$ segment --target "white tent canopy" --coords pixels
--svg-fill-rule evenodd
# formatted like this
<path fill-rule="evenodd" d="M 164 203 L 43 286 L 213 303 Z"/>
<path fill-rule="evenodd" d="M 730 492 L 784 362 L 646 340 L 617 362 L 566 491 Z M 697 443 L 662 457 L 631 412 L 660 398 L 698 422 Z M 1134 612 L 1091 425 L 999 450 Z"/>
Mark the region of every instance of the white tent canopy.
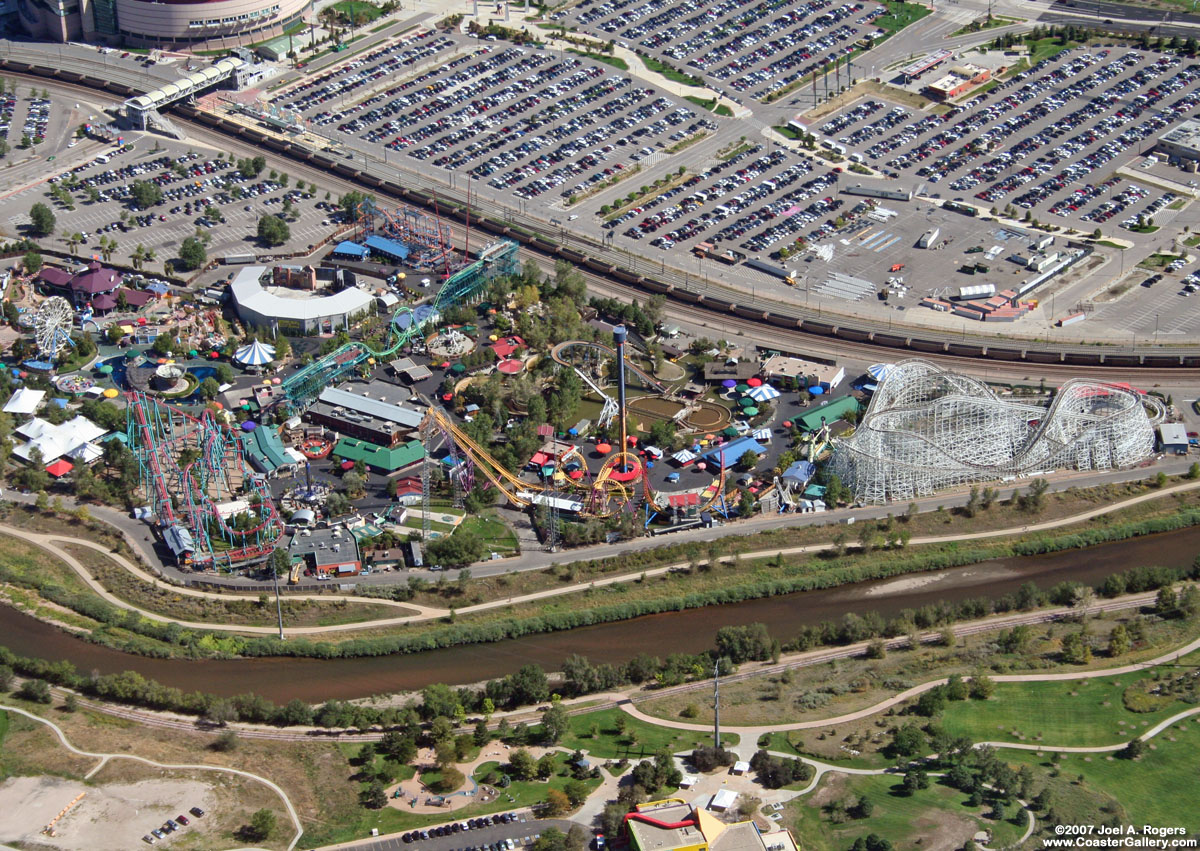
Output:
<path fill-rule="evenodd" d="M 47 391 L 38 390 L 22 387 L 15 391 L 3 408 L 3 412 L 21 414 L 31 414 L 35 412 L 45 396 Z"/>
<path fill-rule="evenodd" d="M 250 344 L 237 349 L 234 355 L 235 360 L 249 366 L 259 366 L 267 364 L 275 359 L 275 347 L 256 340 Z"/>
<path fill-rule="evenodd" d="M 781 397 L 781 392 L 775 388 L 767 384 L 763 384 L 757 387 L 752 387 L 747 394 L 751 399 L 760 402 L 772 400 Z"/>

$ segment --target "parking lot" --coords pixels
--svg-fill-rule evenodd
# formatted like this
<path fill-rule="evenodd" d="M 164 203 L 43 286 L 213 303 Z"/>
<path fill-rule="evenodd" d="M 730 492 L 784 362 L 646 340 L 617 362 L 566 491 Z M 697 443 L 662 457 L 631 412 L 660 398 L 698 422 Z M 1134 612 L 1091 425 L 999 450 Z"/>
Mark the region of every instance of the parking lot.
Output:
<path fill-rule="evenodd" d="M 718 129 L 716 121 L 606 65 L 576 56 L 538 49 L 477 42 L 462 36 L 427 35 L 407 45 L 375 50 L 314 80 L 278 93 L 276 105 L 303 115 L 316 131 L 359 148 L 377 151 L 380 147 L 408 160 L 404 166 L 422 171 L 432 165 L 452 181 L 457 172 L 495 191 L 497 197 L 513 196 L 524 201 L 545 195 L 548 203 L 561 207 L 565 200 L 632 171 L 683 140 Z M 441 52 L 445 61 L 405 75 L 399 58 L 416 52 L 426 56 Z"/>
<path fill-rule="evenodd" d="M 813 128 L 863 156 L 866 162 L 916 190 L 964 200 L 988 210 L 994 208 L 1088 231 L 1098 225 L 1119 224 L 1164 194 L 1112 173 L 1134 154 L 1150 149 L 1165 130 L 1190 116 L 1200 104 L 1200 67 L 1172 55 L 1116 47 L 1066 50 L 939 115 L 897 107 L 864 110 L 860 103 Z"/>
<path fill-rule="evenodd" d="M 411 834 L 400 834 L 372 839 L 347 847 L 346 851 L 419 851 L 464 851 L 470 848 L 484 851 L 492 845 L 499 849 L 500 844 L 511 840 L 515 848 L 524 848 L 533 844 L 543 831 L 551 827 L 556 828 L 566 834 L 573 823 L 564 819 L 535 819 L 527 813 L 520 813 L 513 822 L 497 824 L 441 836 L 430 836 L 426 839 L 412 839 Z M 402 840 L 405 835 L 410 836 L 409 843 Z"/>
<path fill-rule="evenodd" d="M 888 11 L 875 2 L 835 4 L 829 0 L 788 3 L 783 0 L 727 0 L 709 5 L 696 0 L 653 0 L 637 3 L 632 0 L 587 0 L 551 16 L 551 20 L 647 53 L 724 90 L 732 90 L 744 101 L 765 99 L 854 50 L 863 39 L 885 35 L 874 22 Z"/>
<path fill-rule="evenodd" d="M 78 253 L 102 256 L 101 239 L 116 243 L 116 249 L 108 249 L 112 259 L 128 263 L 138 244 L 154 251 L 154 260 L 145 267 L 151 271 L 176 258 L 184 238 L 199 234 L 206 242 L 209 257 L 266 250 L 257 239 L 258 220 L 264 215 L 284 215 L 286 207 L 292 239 L 281 251 L 313 245 L 333 231 L 342 215 L 335 209 L 336 197 L 326 201 L 326 190 L 292 182 L 266 168 L 254 177 L 243 175 L 234 164 L 211 153 L 189 149 L 185 143 L 145 137 L 133 141 L 131 151 L 90 139 L 57 159 L 65 169 L 44 182 L 35 180 L 8 198 L 8 213 L 0 227 L 14 237 L 29 220 L 29 207 L 38 202 L 49 204 L 57 219 L 53 242 L 68 246 L 71 234 L 82 234 L 83 240 L 77 247 Z M 133 185 L 139 181 L 155 184 L 162 192 L 162 200 L 143 210 L 133 196 Z M 71 197 L 72 210 L 49 194 L 57 187 L 64 186 Z"/>

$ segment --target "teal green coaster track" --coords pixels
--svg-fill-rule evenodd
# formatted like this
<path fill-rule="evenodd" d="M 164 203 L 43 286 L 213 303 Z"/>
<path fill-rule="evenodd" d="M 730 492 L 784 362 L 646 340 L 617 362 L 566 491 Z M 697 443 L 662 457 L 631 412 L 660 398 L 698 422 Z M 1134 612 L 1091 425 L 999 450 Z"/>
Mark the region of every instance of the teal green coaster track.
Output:
<path fill-rule="evenodd" d="M 360 341 L 350 342 L 327 354 L 285 380 L 282 386 L 284 392 L 283 403 L 294 413 L 306 409 L 326 387 L 334 386 L 369 358 L 381 359 L 390 357 L 413 339 L 421 330 L 411 307 L 403 307 L 394 314 L 384 342 L 378 350 Z M 515 241 L 504 240 L 489 245 L 481 252 L 478 260 L 448 278 L 430 304 L 435 311 L 440 312 L 451 306 L 468 303 L 480 297 L 489 283 L 496 278 L 515 275 L 518 271 L 517 253 L 518 245 Z"/>

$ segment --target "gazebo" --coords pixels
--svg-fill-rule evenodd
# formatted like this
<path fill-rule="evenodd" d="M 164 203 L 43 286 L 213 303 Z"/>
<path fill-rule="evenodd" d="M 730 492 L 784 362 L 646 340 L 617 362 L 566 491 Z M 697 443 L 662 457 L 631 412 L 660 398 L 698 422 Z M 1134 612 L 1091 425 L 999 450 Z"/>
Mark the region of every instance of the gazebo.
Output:
<path fill-rule="evenodd" d="M 243 365 L 256 367 L 267 364 L 275 359 L 275 347 L 256 340 L 250 344 L 239 348 L 235 351 L 234 359 Z"/>

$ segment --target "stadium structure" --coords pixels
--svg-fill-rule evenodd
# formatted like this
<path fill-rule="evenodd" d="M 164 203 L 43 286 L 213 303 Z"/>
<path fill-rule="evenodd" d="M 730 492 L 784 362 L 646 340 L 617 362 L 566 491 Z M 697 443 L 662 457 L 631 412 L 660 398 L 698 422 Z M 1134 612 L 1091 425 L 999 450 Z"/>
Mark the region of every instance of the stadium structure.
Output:
<path fill-rule="evenodd" d="M 997 397 L 984 382 L 916 359 L 897 363 L 881 381 L 855 433 L 836 442 L 831 467 L 862 504 L 908 500 L 954 486 L 1031 475 L 1056 469 L 1099 470 L 1129 467 L 1145 459 L 1154 450 L 1154 426 L 1163 419 L 1166 410 L 1160 401 L 1127 386 L 1072 378 L 1061 386 L 1048 404 Z"/>

